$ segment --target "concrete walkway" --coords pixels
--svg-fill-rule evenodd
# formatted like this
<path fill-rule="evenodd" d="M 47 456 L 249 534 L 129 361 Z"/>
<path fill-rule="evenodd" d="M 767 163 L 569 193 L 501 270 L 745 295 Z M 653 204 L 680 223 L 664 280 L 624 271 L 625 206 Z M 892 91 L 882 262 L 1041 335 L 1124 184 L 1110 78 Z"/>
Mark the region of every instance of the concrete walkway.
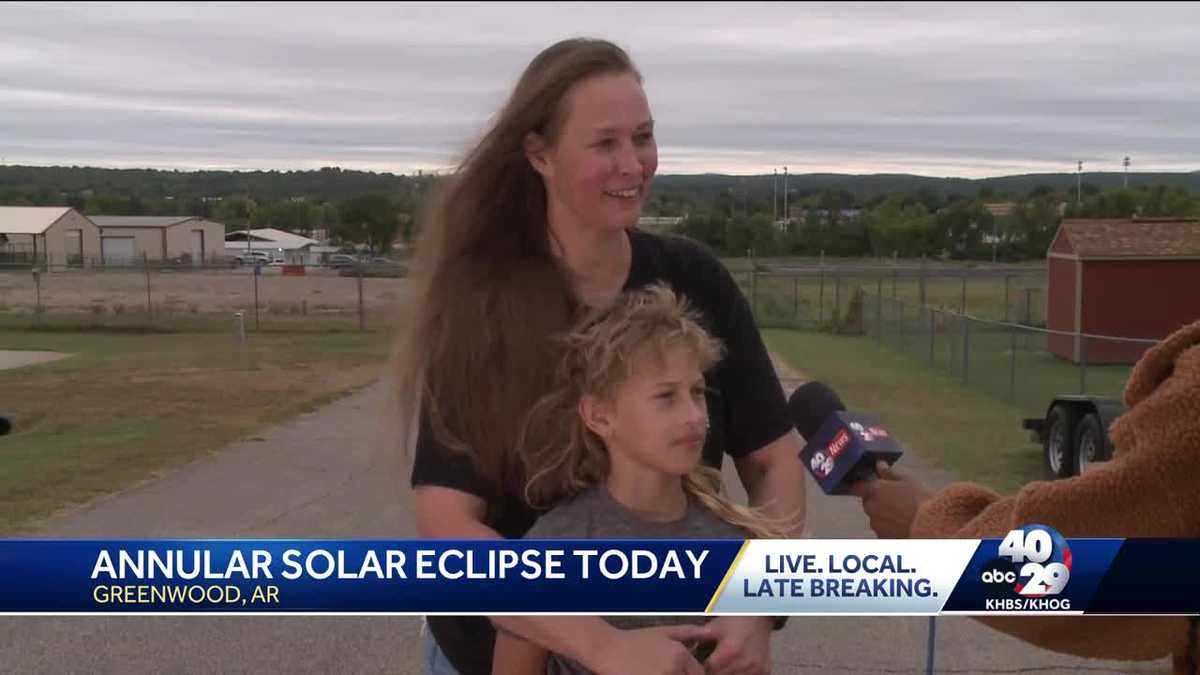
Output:
<path fill-rule="evenodd" d="M 386 458 L 374 449 L 382 386 L 376 385 L 179 470 L 43 523 L 36 537 L 188 537 L 406 538 L 415 536 L 404 467 L 397 458 Z M 0 671 L 7 673 L 263 673 L 419 673 L 419 619 L 410 617 L 189 617 L 0 617 Z M 793 618 L 773 641 L 773 673 L 924 673 L 927 618 L 827 618 Z M 944 617 L 938 620 L 936 673 L 1167 673 L 1167 665 L 1101 662 L 1061 656 L 1032 647 L 992 631 L 969 619 Z M 855 499 L 824 497 L 810 480 L 807 490 L 810 535 L 823 538 L 872 537 Z M 902 459 L 906 470 L 938 486 L 951 480 L 910 452 Z M 780 373 L 789 391 L 802 379 L 795 373 Z M 739 487 L 730 462 L 724 469 L 731 486 Z"/>
<path fill-rule="evenodd" d="M 7 350 L 0 350 L 0 369 L 14 369 L 54 361 L 71 356 L 71 354 L 65 354 L 57 352 L 45 351 Z"/>

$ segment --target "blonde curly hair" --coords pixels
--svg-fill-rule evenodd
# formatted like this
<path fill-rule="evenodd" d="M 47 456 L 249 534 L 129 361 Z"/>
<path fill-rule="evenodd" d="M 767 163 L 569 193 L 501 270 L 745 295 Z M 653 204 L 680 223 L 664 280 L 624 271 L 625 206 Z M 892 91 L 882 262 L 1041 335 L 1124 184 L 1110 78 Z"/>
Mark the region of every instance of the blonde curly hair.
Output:
<path fill-rule="evenodd" d="M 556 371 L 556 388 L 536 402 L 522 423 L 517 447 L 527 478 L 524 497 L 530 505 L 543 508 L 605 480 L 609 472 L 609 455 L 603 440 L 587 427 L 578 410 L 578 403 L 587 395 L 609 398 L 646 357 L 662 357 L 669 350 L 683 346 L 694 354 L 702 371 L 707 371 L 723 357 L 723 345 L 700 325 L 699 316 L 666 285 L 658 284 L 622 295 L 608 307 L 587 312 L 556 342 L 560 350 Z M 719 493 L 720 473 L 702 464 L 682 479 L 685 492 L 726 522 L 742 528 L 760 538 L 778 538 L 790 531 L 789 523 L 773 520 L 759 511 L 734 503 Z"/>

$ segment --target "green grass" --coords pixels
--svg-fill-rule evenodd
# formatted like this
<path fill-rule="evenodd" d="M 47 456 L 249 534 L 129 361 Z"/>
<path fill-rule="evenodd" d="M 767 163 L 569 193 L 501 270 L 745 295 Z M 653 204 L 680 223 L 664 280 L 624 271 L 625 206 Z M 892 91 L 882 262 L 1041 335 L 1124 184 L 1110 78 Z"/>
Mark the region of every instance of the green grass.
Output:
<path fill-rule="evenodd" d="M 865 338 L 780 330 L 765 330 L 764 337 L 771 350 L 807 376 L 830 384 L 852 408 L 877 414 L 910 447 L 931 462 L 949 470 L 962 479 L 977 481 L 1007 493 L 1032 480 L 1042 477 L 1041 449 L 1021 427 L 1023 411 L 1017 406 L 933 372 L 915 360 Z"/>
<path fill-rule="evenodd" d="M 7 536 L 28 531 L 44 516 L 159 474 L 361 387 L 377 378 L 390 352 L 390 338 L 385 332 L 301 333 L 263 333 L 250 335 L 245 346 L 238 346 L 231 337 L 210 334 L 73 331 L 0 331 L 0 348 L 60 351 L 74 356 L 38 366 L 0 371 L 0 409 L 14 415 L 14 434 L 0 438 L 0 535 Z"/>

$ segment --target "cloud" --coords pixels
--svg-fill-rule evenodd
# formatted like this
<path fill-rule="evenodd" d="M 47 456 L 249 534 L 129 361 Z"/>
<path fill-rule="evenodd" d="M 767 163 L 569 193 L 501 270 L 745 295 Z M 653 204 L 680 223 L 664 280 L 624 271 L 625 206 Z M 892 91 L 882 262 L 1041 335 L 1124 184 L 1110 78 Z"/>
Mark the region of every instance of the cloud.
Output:
<path fill-rule="evenodd" d="M 1072 169 L 1079 158 L 1095 169 L 1119 170 L 1121 157 L 1131 155 L 1136 169 L 1195 170 L 1200 159 L 1200 80 L 1191 76 L 1200 53 L 1194 34 L 1200 8 L 1191 4 L 1081 5 L 807 4 L 458 4 L 454 5 L 0 4 L 6 40 L 0 47 L 0 156 L 8 163 L 195 168 L 303 168 L 329 165 L 405 172 L 450 166 L 486 125 L 529 60 L 553 41 L 576 34 L 607 37 L 626 47 L 641 68 L 657 122 L 662 172 L 767 172 L 786 163 L 796 171 L 907 172 L 971 176 Z"/>

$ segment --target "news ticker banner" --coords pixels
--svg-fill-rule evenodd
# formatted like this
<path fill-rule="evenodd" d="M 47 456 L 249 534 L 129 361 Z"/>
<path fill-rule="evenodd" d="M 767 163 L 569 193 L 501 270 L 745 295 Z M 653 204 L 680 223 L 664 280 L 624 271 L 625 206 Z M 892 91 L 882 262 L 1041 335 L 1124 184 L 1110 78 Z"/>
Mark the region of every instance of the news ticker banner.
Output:
<path fill-rule="evenodd" d="M 0 614 L 328 613 L 333 614 L 753 614 L 757 615 L 1116 614 L 1192 614 L 1200 612 L 1200 540 L 1066 539 L 1050 528 L 1032 524 L 993 540 L 470 540 L 0 540 Z"/>

